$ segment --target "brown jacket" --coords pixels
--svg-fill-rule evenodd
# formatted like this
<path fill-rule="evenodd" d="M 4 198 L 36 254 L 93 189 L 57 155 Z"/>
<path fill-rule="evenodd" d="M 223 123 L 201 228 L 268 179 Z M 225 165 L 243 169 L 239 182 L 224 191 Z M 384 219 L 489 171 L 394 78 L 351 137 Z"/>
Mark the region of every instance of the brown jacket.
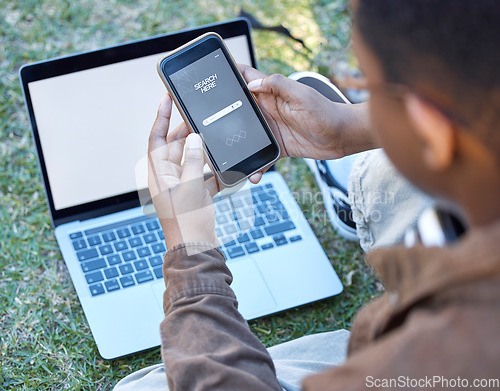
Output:
<path fill-rule="evenodd" d="M 347 361 L 344 365 L 306 379 L 302 386 L 307 390 L 418 389 L 455 389 L 466 386 L 470 389 L 500 389 L 500 244 L 500 224 L 491 227 L 473 230 L 456 246 L 444 249 L 418 247 L 410 249 L 398 248 L 373 251 L 367 258 L 385 283 L 387 293 L 364 307 L 358 315 L 353 325 Z M 171 390 L 215 389 L 220 390 L 281 390 L 276 378 L 273 364 L 265 348 L 252 333 L 237 310 L 237 302 L 229 286 L 232 278 L 221 253 L 217 250 L 206 248 L 201 244 L 189 244 L 204 252 L 189 258 L 183 245 L 169 251 L 165 257 L 164 274 L 167 287 L 164 298 L 165 318 L 161 325 L 162 353 Z M 485 381 L 490 381 L 488 387 L 481 388 Z"/>

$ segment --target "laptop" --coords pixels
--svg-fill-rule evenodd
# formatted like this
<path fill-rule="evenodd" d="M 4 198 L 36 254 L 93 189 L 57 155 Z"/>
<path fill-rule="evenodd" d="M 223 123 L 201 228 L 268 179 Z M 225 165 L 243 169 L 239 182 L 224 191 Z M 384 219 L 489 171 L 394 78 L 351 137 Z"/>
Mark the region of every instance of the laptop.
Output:
<path fill-rule="evenodd" d="M 165 289 L 161 268 L 166 247 L 157 217 L 141 201 L 140 193 L 147 192 L 147 169 L 145 161 L 149 133 L 165 88 L 156 72 L 156 62 L 163 55 L 203 33 L 214 30 L 223 37 L 237 62 L 256 66 L 248 22 L 244 18 L 155 37 L 98 50 L 26 65 L 19 72 L 53 225 L 58 243 L 100 354 L 106 360 L 145 350 L 160 345 L 159 325 L 163 318 L 163 293 Z M 239 309 L 246 319 L 253 319 L 335 295 L 342 291 L 341 283 L 285 182 L 278 172 L 268 172 L 258 185 L 247 184 L 229 195 L 219 195 L 214 198 L 217 224 L 216 229 L 234 281 L 232 285 L 239 302 Z M 174 108 L 171 127 L 181 124 L 181 115 Z"/>

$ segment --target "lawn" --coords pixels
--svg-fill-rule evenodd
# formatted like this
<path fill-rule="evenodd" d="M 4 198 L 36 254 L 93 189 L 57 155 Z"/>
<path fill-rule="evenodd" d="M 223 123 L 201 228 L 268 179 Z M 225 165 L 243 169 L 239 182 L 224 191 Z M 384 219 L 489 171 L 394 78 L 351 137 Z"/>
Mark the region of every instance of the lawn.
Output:
<path fill-rule="evenodd" d="M 54 237 L 18 78 L 18 69 L 25 63 L 116 44 L 136 39 L 236 17 L 242 7 L 267 25 L 283 24 L 297 37 L 304 41 L 309 50 L 290 39 L 272 32 L 254 31 L 254 41 L 259 67 L 263 72 L 288 74 L 297 70 L 315 70 L 327 74 L 341 64 L 352 63 L 349 47 L 349 14 L 344 0 L 289 0 L 285 2 L 258 0 L 240 3 L 228 0 L 180 1 L 85 0 L 79 1 L 0 0 L 0 161 L 0 222 L 0 389 L 30 390 L 63 389 L 107 390 L 128 373 L 161 361 L 159 348 L 112 361 L 103 360 L 98 353 Z M 329 223 L 321 202 L 312 204 L 311 199 L 321 199 L 321 194 L 305 164 L 301 160 L 290 159 L 279 162 L 278 168 L 290 186 L 341 279 L 346 290 L 339 296 L 279 314 L 250 322 L 251 329 L 267 347 L 308 334 L 350 327 L 354 313 L 381 290 L 358 245 L 343 240 L 336 235 Z"/>

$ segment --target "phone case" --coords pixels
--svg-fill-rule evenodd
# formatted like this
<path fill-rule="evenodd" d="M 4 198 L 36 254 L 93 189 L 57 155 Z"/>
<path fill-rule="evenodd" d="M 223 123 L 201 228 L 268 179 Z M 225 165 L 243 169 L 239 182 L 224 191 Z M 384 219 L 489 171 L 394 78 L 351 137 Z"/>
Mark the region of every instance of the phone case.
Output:
<path fill-rule="evenodd" d="M 214 36 L 219 40 L 229 55 L 231 61 L 235 66 L 236 70 L 242 79 L 245 80 L 229 50 L 225 44 L 223 38 L 218 34 L 214 32 L 210 32 L 202 35 L 181 46 L 162 58 L 157 63 L 157 71 L 161 79 L 165 85 L 169 94 L 174 102 L 188 128 L 191 132 L 195 132 L 187 118 L 187 117 L 181 105 L 164 75 L 162 70 L 161 65 L 164 60 L 189 47 L 209 36 Z M 207 151 L 207 147 L 202 137 L 205 156 L 205 160 L 219 183 L 219 187 L 223 187 L 225 188 L 232 187 L 245 180 L 254 174 L 270 167 L 279 159 L 281 153 L 279 145 L 271 130 L 271 137 L 278 149 L 277 157 L 265 165 L 257 169 L 234 183 L 229 184 L 225 182 L 218 171 L 214 167 Z M 258 105 L 253 93 L 250 93 L 250 97 L 256 105 L 256 107 L 263 119 L 265 119 Z"/>

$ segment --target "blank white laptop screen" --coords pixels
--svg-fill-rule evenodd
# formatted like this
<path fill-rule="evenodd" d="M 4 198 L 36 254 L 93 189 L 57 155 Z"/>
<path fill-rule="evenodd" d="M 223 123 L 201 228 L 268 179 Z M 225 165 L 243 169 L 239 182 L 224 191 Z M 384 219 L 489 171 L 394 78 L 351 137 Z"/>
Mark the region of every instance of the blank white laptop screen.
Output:
<path fill-rule="evenodd" d="M 162 53 L 32 82 L 28 84 L 55 208 L 58 210 L 130 192 L 147 187 L 146 164 L 139 171 L 140 175 L 136 178 L 136 166 L 146 155 L 148 138 L 161 97 L 167 91 L 156 72 L 156 62 L 167 53 Z M 251 64 L 250 51 L 245 35 L 225 39 L 233 56 L 238 63 Z M 171 129 L 179 125 L 182 119 L 174 105 Z"/>

